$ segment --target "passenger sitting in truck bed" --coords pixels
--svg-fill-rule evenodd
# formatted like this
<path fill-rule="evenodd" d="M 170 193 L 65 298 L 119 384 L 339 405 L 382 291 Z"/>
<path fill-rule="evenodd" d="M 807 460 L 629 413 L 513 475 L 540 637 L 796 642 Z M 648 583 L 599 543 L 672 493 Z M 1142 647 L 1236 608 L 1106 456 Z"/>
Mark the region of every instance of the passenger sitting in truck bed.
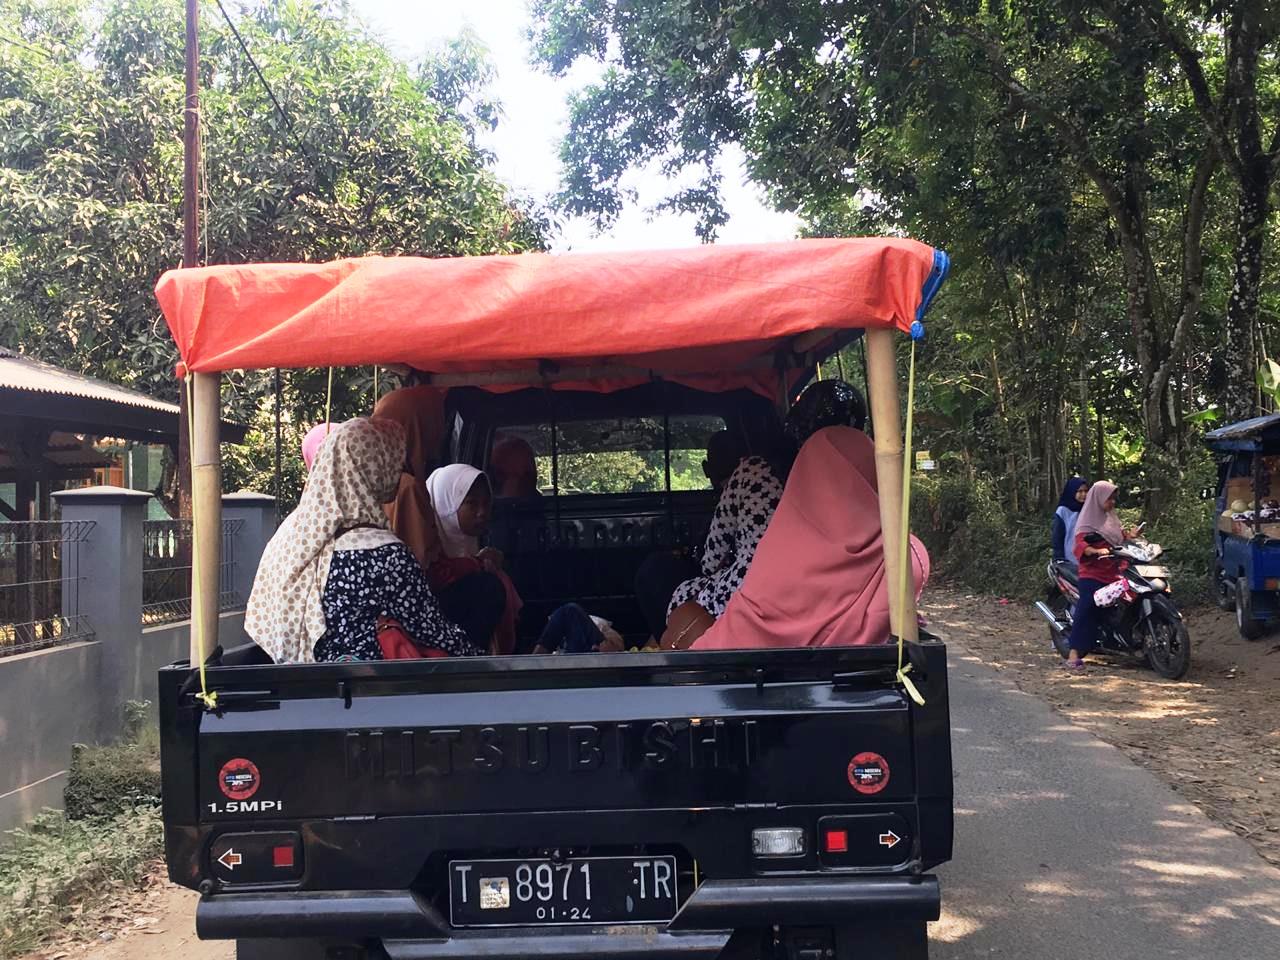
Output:
<path fill-rule="evenodd" d="M 739 436 L 723 430 L 709 437 L 703 469 L 719 496 L 704 545 L 700 575 L 689 576 L 697 570 L 689 560 L 663 553 L 646 559 L 637 573 L 635 591 L 653 638 L 662 637 L 673 611 L 684 603 L 695 602 L 713 616 L 718 616 L 739 586 L 782 493 L 782 485 L 769 462 L 760 456 L 748 456 L 745 444 Z"/>
<path fill-rule="evenodd" d="M 889 593 L 884 561 L 872 442 L 860 431 L 843 425 L 821 429 L 805 442 L 794 463 L 783 498 L 742 585 L 721 616 L 698 637 L 675 647 L 691 645 L 695 650 L 878 644 L 890 641 Z M 930 560 L 922 544 L 912 537 L 911 554 L 917 597 L 927 580 Z"/>
<path fill-rule="evenodd" d="M 491 547 L 480 548 L 479 538 L 487 532 L 493 498 L 488 480 L 480 470 L 468 464 L 451 464 L 433 471 L 426 480 L 427 491 L 435 512 L 442 556 L 428 567 L 428 580 L 441 598 L 447 612 L 453 615 L 455 608 L 454 592 L 479 577 L 498 580 L 499 591 L 487 593 L 487 605 L 482 609 L 476 607 L 476 597 L 468 593 L 458 603 L 469 617 L 487 618 L 490 651 L 498 656 L 513 653 L 516 641 L 516 621 L 523 602 L 503 568 L 504 557 L 501 552 Z"/>
<path fill-rule="evenodd" d="M 561 653 L 571 654 L 597 652 L 620 652 L 625 650 L 625 643 L 609 621 L 591 615 L 576 603 L 561 605 L 550 616 L 532 653 L 538 655 Z"/>
<path fill-rule="evenodd" d="M 425 482 L 431 470 L 435 468 L 445 430 L 444 395 L 433 387 L 424 385 L 395 390 L 380 398 L 374 408 L 374 418 L 397 422 L 406 432 L 406 455 L 395 497 L 387 507 L 392 529 L 413 553 L 425 570 L 442 555 L 435 517 L 428 497 Z"/>
<path fill-rule="evenodd" d="M 387 651 L 402 655 L 473 655 L 482 652 L 455 623 L 449 622 L 429 588 L 422 569 L 403 542 L 390 531 L 383 504 L 394 495 L 405 454 L 404 430 L 388 421 L 358 419 L 334 426 L 319 450 L 298 506 L 284 521 L 264 550 L 246 612 L 245 630 L 276 663 L 386 659 Z M 378 618 L 394 618 L 400 634 L 385 638 L 387 649 L 379 642 Z"/>
<path fill-rule="evenodd" d="M 301 450 L 306 470 L 309 473 L 320 448 L 332 429 L 332 424 L 327 422 L 313 426 L 304 437 L 301 446 Z"/>
<path fill-rule="evenodd" d="M 528 442 L 518 436 L 502 436 L 494 443 L 489 460 L 489 469 L 494 497 L 498 499 L 516 499 L 537 497 L 541 495 L 537 485 L 537 470 L 535 454 Z"/>
<path fill-rule="evenodd" d="M 662 599 L 663 577 L 670 577 L 680 561 L 663 556 L 647 559 L 637 576 L 636 593 L 654 636 L 669 645 L 672 637 L 694 637 L 722 612 L 740 586 L 781 497 L 783 488 L 779 477 L 806 439 L 819 429 L 839 424 L 861 429 L 866 423 L 866 405 L 859 391 L 840 379 L 815 382 L 802 393 L 788 414 L 785 427 L 787 450 L 777 452 L 772 462 L 760 457 L 740 458 L 740 447 L 733 447 L 731 438 L 719 434 L 708 444 L 708 459 L 703 469 L 715 485 L 726 464 L 736 464 L 725 481 L 705 545 L 701 576 L 678 584 L 658 618 L 654 601 Z M 678 629 L 672 630 L 674 614 L 682 607 L 688 607 L 679 618 Z"/>

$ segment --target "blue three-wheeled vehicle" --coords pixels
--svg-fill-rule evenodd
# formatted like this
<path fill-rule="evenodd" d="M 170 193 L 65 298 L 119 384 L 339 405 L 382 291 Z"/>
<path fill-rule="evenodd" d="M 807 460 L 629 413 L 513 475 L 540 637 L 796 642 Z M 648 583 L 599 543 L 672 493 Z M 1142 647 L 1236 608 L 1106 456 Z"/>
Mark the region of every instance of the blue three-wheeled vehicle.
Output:
<path fill-rule="evenodd" d="M 1228 425 L 1206 434 L 1205 443 L 1218 457 L 1218 479 L 1215 521 L 1213 582 L 1219 604 L 1224 610 L 1235 610 L 1240 634 L 1249 641 L 1258 638 L 1280 618 L 1280 413 Z"/>

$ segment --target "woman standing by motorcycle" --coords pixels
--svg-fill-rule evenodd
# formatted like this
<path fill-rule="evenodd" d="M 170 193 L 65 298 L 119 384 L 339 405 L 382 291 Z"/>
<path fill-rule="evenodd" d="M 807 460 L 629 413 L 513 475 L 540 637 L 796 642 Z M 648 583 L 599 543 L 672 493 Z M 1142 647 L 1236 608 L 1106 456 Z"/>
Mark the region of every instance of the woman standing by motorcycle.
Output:
<path fill-rule="evenodd" d="M 1074 611 L 1066 668 L 1076 672 L 1084 672 L 1083 656 L 1096 647 L 1099 614 L 1094 595 L 1098 590 L 1123 578 L 1127 562 L 1112 556 L 1111 549 L 1119 546 L 1137 531 L 1125 529 L 1115 512 L 1117 504 L 1117 487 L 1108 481 L 1099 481 L 1090 488 L 1076 524 L 1072 551 L 1077 561 L 1079 573 L 1079 599 Z"/>

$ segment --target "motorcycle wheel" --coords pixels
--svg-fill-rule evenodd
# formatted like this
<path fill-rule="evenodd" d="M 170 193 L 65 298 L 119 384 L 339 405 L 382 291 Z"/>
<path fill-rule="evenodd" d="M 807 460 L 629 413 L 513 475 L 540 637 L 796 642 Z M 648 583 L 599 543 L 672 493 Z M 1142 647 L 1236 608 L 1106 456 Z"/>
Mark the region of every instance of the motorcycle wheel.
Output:
<path fill-rule="evenodd" d="M 1154 672 L 1167 679 L 1177 680 L 1183 678 L 1189 670 L 1191 647 L 1190 638 L 1184 622 L 1157 606 L 1151 616 L 1141 623 L 1147 635 L 1144 646 L 1148 663 Z"/>
<path fill-rule="evenodd" d="M 1219 609 L 1230 612 L 1236 608 L 1236 601 L 1234 585 L 1228 580 L 1220 562 L 1215 561 L 1212 572 L 1211 593 Z"/>
<path fill-rule="evenodd" d="M 1056 592 L 1048 599 L 1047 604 L 1063 628 L 1058 630 L 1052 625 L 1048 625 L 1049 637 L 1052 645 L 1058 654 L 1065 659 L 1069 656 L 1069 638 L 1070 634 L 1069 617 L 1071 603 L 1061 594 Z"/>
<path fill-rule="evenodd" d="M 1242 577 L 1236 581 L 1235 598 L 1235 606 L 1238 631 L 1243 638 L 1251 641 L 1259 639 L 1265 631 L 1265 622 L 1253 618 L 1252 591 L 1246 578 Z"/>

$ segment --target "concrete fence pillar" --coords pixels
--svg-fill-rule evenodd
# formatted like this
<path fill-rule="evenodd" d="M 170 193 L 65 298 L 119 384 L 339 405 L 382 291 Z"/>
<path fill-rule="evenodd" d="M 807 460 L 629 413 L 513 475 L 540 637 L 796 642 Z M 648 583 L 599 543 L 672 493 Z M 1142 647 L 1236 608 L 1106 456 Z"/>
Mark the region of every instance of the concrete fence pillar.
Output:
<path fill-rule="evenodd" d="M 101 694 L 98 721 L 101 739 L 113 739 L 122 730 L 122 703 L 133 686 L 130 673 L 137 661 L 141 630 L 143 595 L 143 522 L 150 493 L 109 486 L 101 486 L 54 492 L 64 522 L 88 521 L 93 525 L 87 537 L 79 544 L 78 589 L 70 592 L 75 598 L 79 609 L 63 613 L 86 615 L 101 646 L 100 671 L 97 687 Z M 70 593 L 64 589 L 64 602 Z"/>
<path fill-rule="evenodd" d="M 242 602 L 247 603 L 251 592 L 259 561 L 277 526 L 275 497 L 246 490 L 222 496 L 222 512 L 224 521 L 238 521 L 238 528 L 233 537 L 234 561 L 230 574 L 231 589 L 237 594 Z"/>

